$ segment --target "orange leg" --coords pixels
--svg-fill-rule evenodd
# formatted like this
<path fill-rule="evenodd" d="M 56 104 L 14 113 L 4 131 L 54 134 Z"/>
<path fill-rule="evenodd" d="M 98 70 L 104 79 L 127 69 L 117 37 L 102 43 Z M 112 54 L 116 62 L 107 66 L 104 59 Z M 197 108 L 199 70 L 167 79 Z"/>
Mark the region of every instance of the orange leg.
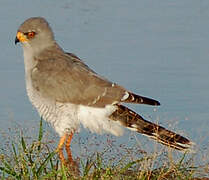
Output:
<path fill-rule="evenodd" d="M 57 149 L 57 150 L 59 157 L 59 158 L 64 165 L 66 162 L 63 152 L 63 148 L 65 141 L 68 136 L 68 135 L 66 132 L 60 139 Z"/>
<path fill-rule="evenodd" d="M 65 147 L 68 157 L 69 162 L 72 164 L 74 164 L 74 160 L 73 160 L 71 151 L 70 146 L 72 138 L 74 134 L 72 131 L 69 136 L 67 138 L 66 142 Z"/>
<path fill-rule="evenodd" d="M 72 138 L 74 133 L 72 132 L 69 134 L 65 133 L 60 139 L 57 150 L 59 157 L 59 158 L 64 166 L 68 167 L 70 171 L 77 175 L 81 174 L 80 173 L 79 168 L 79 166 L 76 161 L 73 160 L 71 151 L 70 146 Z M 64 156 L 63 149 L 64 144 L 65 144 L 65 148 L 68 156 L 68 161 L 66 160 Z"/>

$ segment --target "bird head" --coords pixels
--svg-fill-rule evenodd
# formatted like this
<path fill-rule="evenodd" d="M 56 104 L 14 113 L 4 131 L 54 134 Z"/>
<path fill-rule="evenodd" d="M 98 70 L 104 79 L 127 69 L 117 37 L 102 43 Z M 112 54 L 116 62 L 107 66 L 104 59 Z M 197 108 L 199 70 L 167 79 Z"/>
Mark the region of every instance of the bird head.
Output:
<path fill-rule="evenodd" d="M 15 44 L 16 44 L 20 41 L 23 46 L 23 48 L 29 48 L 35 52 L 39 53 L 38 52 L 43 50 L 43 49 L 48 47 L 54 44 L 55 42 L 53 33 L 51 28 L 48 23 L 44 18 L 40 17 L 32 17 L 23 22 L 20 26 L 17 32 L 15 40 Z"/>

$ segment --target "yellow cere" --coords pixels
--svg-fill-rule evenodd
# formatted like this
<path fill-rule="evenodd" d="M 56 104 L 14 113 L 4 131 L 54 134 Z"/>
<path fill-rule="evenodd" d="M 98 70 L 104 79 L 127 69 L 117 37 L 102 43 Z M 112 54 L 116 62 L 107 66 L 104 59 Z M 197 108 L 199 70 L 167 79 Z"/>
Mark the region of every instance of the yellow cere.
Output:
<path fill-rule="evenodd" d="M 17 32 L 17 35 L 16 35 L 18 39 L 20 42 L 24 42 L 28 41 L 27 37 L 22 33 L 21 32 Z"/>

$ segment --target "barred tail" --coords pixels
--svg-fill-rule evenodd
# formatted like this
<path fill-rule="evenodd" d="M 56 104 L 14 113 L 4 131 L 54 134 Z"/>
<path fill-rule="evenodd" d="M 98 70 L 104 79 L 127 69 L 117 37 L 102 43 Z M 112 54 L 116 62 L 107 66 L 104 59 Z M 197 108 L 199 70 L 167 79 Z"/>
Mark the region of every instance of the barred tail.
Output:
<path fill-rule="evenodd" d="M 110 119 L 117 121 L 118 121 L 124 126 L 134 131 L 136 131 L 153 139 L 160 143 L 175 149 L 182 151 L 189 150 L 194 143 L 191 142 L 191 141 L 184 137 L 180 135 L 168 130 L 163 127 L 145 120 L 139 115 L 133 111 L 126 107 L 121 105 L 117 105 L 117 110 L 110 115 Z"/>
<path fill-rule="evenodd" d="M 126 91 L 125 98 L 123 97 L 121 101 L 122 102 L 129 103 L 144 104 L 156 106 L 159 106 L 160 104 L 160 102 L 156 100 L 142 96 L 140 96 L 136 94 Z"/>

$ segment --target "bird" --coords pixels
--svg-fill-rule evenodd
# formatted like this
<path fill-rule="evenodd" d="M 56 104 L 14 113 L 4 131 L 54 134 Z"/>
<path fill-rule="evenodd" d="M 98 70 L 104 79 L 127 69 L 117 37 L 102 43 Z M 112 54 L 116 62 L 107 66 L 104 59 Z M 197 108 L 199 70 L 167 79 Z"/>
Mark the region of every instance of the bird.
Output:
<path fill-rule="evenodd" d="M 75 132 L 79 129 L 81 125 L 91 131 L 99 134 L 108 133 L 118 136 L 123 135 L 124 127 L 149 137 L 166 146 L 181 151 L 188 151 L 194 143 L 188 139 L 157 124 L 147 121 L 140 115 L 124 105 L 127 103 L 142 104 L 155 106 L 159 106 L 160 102 L 151 98 L 138 95 L 113 82 L 108 80 L 94 71 L 79 58 L 72 53 L 65 52 L 56 41 L 52 30 L 47 20 L 43 17 L 31 17 L 23 22 L 19 27 L 16 34 L 15 43 L 22 43 L 24 60 L 25 72 L 26 88 L 29 99 L 42 118 L 51 124 L 51 125 L 59 135 L 60 139 L 57 148 L 58 157 L 63 164 L 67 161 L 64 154 L 64 145 L 69 162 L 74 163 L 71 151 L 71 141 Z"/>

